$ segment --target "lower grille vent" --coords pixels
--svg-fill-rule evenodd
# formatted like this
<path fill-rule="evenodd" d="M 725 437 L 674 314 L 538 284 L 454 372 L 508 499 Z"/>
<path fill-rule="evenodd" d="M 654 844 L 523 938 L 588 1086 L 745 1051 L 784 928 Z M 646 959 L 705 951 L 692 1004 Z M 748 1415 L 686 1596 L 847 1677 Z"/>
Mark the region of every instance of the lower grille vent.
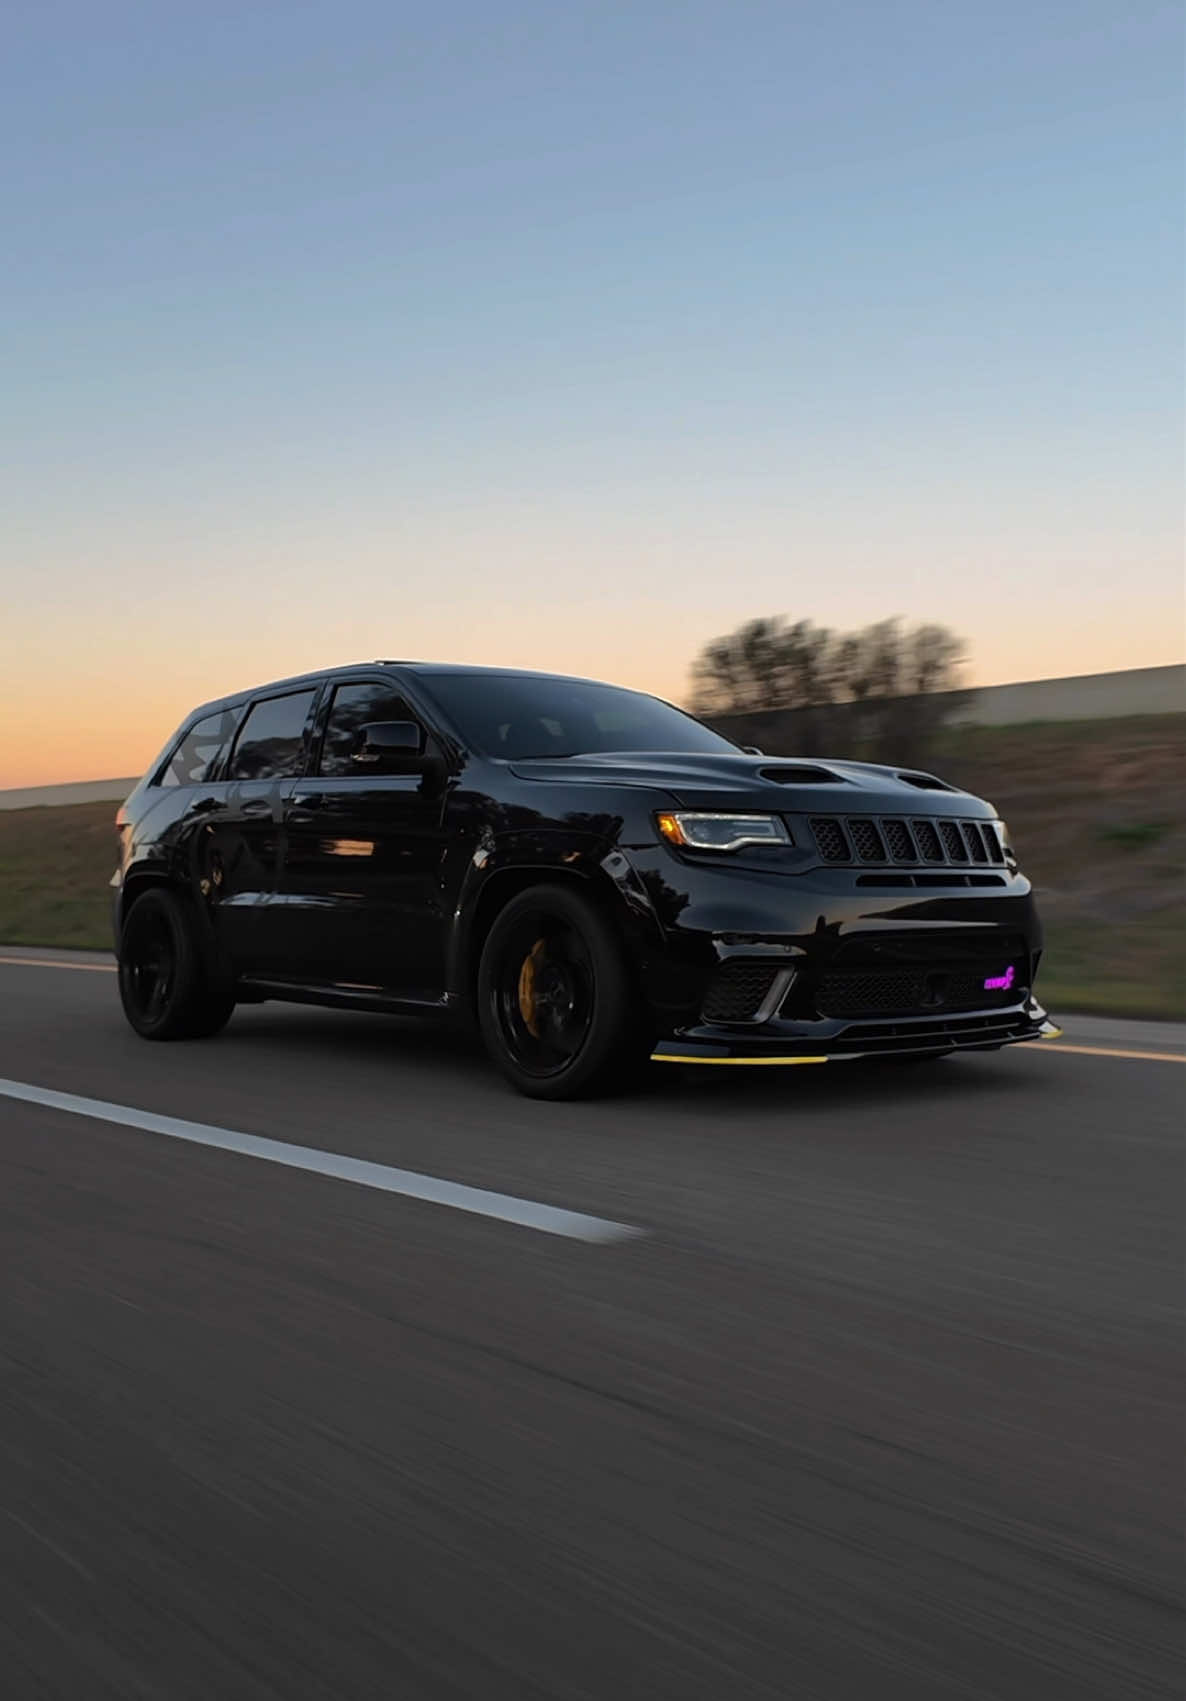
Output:
<path fill-rule="evenodd" d="M 748 961 L 736 961 L 722 964 L 715 972 L 702 1008 L 703 1020 L 710 1022 L 742 1022 L 752 1020 L 769 993 L 781 965 L 777 963 L 763 963 Z"/>
<path fill-rule="evenodd" d="M 815 998 L 820 1015 L 831 1017 L 867 1016 L 889 1014 L 904 1016 L 963 1010 L 985 1010 L 1016 1004 L 1025 990 L 1016 968 L 1003 975 L 999 962 L 973 969 L 939 970 L 924 967 L 883 970 L 833 970 L 823 978 Z M 986 986 L 987 980 L 1008 980 L 1008 986 Z"/>

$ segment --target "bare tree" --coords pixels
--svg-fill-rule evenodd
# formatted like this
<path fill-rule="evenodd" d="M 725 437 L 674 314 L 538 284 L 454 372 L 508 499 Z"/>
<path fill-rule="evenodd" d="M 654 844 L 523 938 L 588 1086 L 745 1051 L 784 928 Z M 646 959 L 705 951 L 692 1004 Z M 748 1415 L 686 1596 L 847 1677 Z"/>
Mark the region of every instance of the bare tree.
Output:
<path fill-rule="evenodd" d="M 918 693 L 925 693 L 955 688 L 966 656 L 964 641 L 944 627 L 936 624 L 922 624 L 907 635 L 910 678 L 908 689 Z"/>
<path fill-rule="evenodd" d="M 836 681 L 836 647 L 832 632 L 802 620 L 788 627 L 783 616 L 749 621 L 734 632 L 708 644 L 693 665 L 693 693 L 697 712 L 705 715 L 758 712 L 771 708 L 801 707 L 834 701 Z"/>
<path fill-rule="evenodd" d="M 875 759 L 920 761 L 930 737 L 950 712 L 953 700 L 934 701 L 936 694 L 955 690 L 965 649 L 964 641 L 944 627 L 929 622 L 907 629 L 899 619 L 882 620 L 854 633 L 838 634 L 803 619 L 789 626 L 781 616 L 751 621 L 706 646 L 693 666 L 694 710 L 708 719 L 744 715 L 768 725 L 778 711 L 796 711 L 782 717 L 802 753 L 822 753 L 827 744 L 860 750 Z"/>

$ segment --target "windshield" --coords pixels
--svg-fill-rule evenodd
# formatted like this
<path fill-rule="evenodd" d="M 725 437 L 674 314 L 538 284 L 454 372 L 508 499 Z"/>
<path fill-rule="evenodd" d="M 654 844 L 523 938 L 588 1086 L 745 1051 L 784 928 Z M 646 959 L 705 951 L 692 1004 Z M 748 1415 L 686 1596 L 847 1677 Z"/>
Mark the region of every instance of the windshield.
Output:
<path fill-rule="evenodd" d="M 738 747 L 676 708 L 648 695 L 597 683 L 528 675 L 485 673 L 426 673 L 417 675 L 453 721 L 466 744 L 487 755 L 509 759 L 553 758 L 603 752 L 737 753 Z"/>

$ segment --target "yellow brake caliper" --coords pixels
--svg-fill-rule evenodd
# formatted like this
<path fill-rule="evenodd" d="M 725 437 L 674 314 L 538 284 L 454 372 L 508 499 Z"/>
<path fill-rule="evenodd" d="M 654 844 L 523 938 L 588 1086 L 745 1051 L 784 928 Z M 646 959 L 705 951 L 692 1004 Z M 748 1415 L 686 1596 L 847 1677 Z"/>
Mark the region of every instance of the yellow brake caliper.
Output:
<path fill-rule="evenodd" d="M 518 987 L 518 999 L 521 1016 L 530 1034 L 536 1039 L 540 1038 L 537 1022 L 537 1008 L 535 992 L 535 985 L 538 964 L 545 950 L 545 940 L 541 938 L 534 945 L 524 960 L 520 972 Z"/>

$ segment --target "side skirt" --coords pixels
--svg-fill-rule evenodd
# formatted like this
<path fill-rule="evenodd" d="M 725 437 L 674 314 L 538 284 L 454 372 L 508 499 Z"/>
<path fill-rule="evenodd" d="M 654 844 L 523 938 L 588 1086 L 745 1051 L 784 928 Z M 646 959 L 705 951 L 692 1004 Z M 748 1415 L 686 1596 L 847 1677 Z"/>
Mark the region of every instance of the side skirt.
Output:
<path fill-rule="evenodd" d="M 390 993 L 379 987 L 348 985 L 337 983 L 302 983 L 245 976 L 238 981 L 236 990 L 244 1003 L 272 1000 L 317 1006 L 432 1018 L 449 1018 L 460 1012 L 461 1003 L 455 995 L 432 996 L 400 995 Z"/>

